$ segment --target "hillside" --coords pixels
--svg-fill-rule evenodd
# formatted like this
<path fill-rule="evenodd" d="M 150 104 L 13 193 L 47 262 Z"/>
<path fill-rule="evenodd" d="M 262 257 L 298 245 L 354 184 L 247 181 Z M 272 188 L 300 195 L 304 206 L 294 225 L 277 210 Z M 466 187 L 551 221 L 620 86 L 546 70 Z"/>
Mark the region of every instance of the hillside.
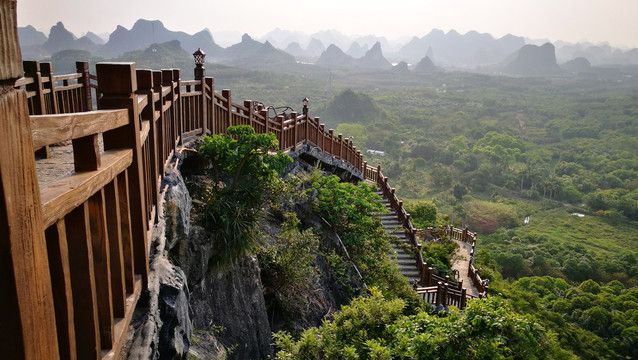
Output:
<path fill-rule="evenodd" d="M 597 303 L 578 305 L 576 293 L 554 292 L 561 301 L 534 299 L 552 286 L 542 276 L 565 282 L 566 289 L 585 289 L 593 281 L 601 287 L 619 286 L 617 290 L 606 290 L 599 292 L 634 298 L 638 281 L 638 198 L 638 157 L 630 149 L 638 148 L 638 111 L 635 90 L 638 86 L 634 71 L 602 72 L 591 68 L 583 73 L 553 81 L 540 78 L 513 78 L 459 73 L 403 74 L 396 72 L 389 76 L 344 70 L 327 88 L 312 88 L 310 79 L 300 80 L 291 92 L 302 92 L 312 99 L 310 112 L 320 116 L 340 133 L 353 135 L 357 148 L 385 151 L 385 157 L 366 156 L 370 164 L 380 163 L 393 187 L 405 202 L 429 199 L 449 221 L 480 231 L 477 263 L 485 277 L 492 279 L 492 288 L 516 304 L 516 312 L 534 315 L 558 336 L 563 347 L 584 358 L 614 358 L 615 354 L 631 355 L 633 350 L 622 344 L 636 340 L 632 330 L 637 324 L 620 315 L 603 314 L 603 328 L 594 329 L 581 314 L 598 311 Z M 261 93 L 259 79 L 255 77 L 250 89 L 236 95 L 251 98 Z M 533 304 L 548 303 L 557 307 L 539 311 L 537 305 L 523 306 L 529 300 Z M 546 64 L 554 70 L 555 62 L 547 50 Z M 617 314 L 631 311 L 618 303 Z M 534 288 L 523 281 L 547 285 Z M 233 78 L 225 78 L 224 85 L 232 86 Z M 563 301 L 571 304 L 558 311 Z M 283 90 L 281 96 L 295 98 Z"/>

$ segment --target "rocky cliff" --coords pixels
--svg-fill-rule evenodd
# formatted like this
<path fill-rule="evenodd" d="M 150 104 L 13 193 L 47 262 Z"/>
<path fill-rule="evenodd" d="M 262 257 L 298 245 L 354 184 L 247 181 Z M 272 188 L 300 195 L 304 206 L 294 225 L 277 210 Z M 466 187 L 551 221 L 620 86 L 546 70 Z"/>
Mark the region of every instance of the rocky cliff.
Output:
<path fill-rule="evenodd" d="M 271 332 L 281 330 L 298 332 L 310 326 L 317 326 L 336 311 L 363 287 L 351 264 L 345 266 L 345 274 L 337 275 L 322 253 L 316 253 L 312 262 L 318 273 L 310 289 L 294 312 L 272 305 L 272 289 L 267 289 L 262 280 L 273 274 L 263 274 L 256 256 L 248 253 L 220 269 L 209 264 L 213 255 L 212 236 L 196 223 L 197 211 L 190 198 L 201 198 L 207 185 L 205 163 L 198 158 L 195 151 L 187 150 L 177 154 L 161 185 L 161 200 L 158 206 L 158 220 L 153 229 L 150 263 L 149 289 L 143 294 L 131 324 L 129 340 L 121 355 L 121 359 L 184 359 L 188 357 L 202 359 L 265 359 L 273 354 Z M 273 246 L 286 212 L 295 212 L 304 227 L 313 229 L 321 236 L 321 250 L 340 253 L 339 241 L 329 225 L 312 211 L 313 195 L 301 201 L 283 201 L 271 210 L 262 225 L 265 246 Z M 295 176 L 314 171 L 317 162 L 327 173 L 339 175 L 345 181 L 360 180 L 362 175 L 349 165 L 305 144 L 289 154 L 296 160 L 288 169 L 288 176 Z"/>

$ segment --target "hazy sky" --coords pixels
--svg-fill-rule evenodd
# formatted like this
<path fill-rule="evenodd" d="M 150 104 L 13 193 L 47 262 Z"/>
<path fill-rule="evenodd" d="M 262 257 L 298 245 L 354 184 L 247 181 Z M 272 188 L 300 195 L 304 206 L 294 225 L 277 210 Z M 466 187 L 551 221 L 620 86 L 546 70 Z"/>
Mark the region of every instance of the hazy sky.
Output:
<path fill-rule="evenodd" d="M 538 39 L 602 42 L 606 41 L 615 46 L 638 47 L 638 0 L 370 0 L 274 0 L 270 1 L 240 0 L 229 1 L 207 0 L 186 1 L 152 0 L 18 0 L 18 26 L 32 25 L 48 35 L 50 27 L 61 20 L 67 29 L 79 36 L 88 31 L 98 33 L 111 32 L 120 24 L 129 30 L 137 19 L 161 20 L 168 29 L 184 31 L 191 34 L 207 27 L 213 31 L 236 31 L 258 37 L 277 27 L 288 30 L 300 30 L 309 34 L 320 30 L 335 29 L 350 35 L 362 35 L 373 34 L 393 39 L 405 36 L 423 36 L 434 28 L 446 31 L 454 29 L 461 33 L 474 30 L 499 37 L 508 33 Z"/>

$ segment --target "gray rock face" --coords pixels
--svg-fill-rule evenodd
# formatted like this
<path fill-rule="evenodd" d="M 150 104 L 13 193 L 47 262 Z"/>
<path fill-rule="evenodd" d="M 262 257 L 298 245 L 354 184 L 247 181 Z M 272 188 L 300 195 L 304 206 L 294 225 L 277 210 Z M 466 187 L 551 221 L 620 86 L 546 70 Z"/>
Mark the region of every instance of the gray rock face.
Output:
<path fill-rule="evenodd" d="M 234 349 L 230 352 L 229 358 L 236 359 L 262 359 L 272 355 L 271 340 L 271 331 L 267 316 L 266 309 L 257 261 L 254 257 L 246 256 L 235 260 L 226 268 L 219 272 L 196 264 L 207 264 L 211 248 L 204 243 L 210 242 L 202 228 L 194 225 L 186 257 L 191 259 L 186 262 L 195 265 L 188 268 L 193 294 L 191 303 L 193 324 L 194 328 L 206 331 L 218 330 L 215 336 L 225 347 Z"/>
<path fill-rule="evenodd" d="M 319 148 L 310 146 L 308 143 L 297 147 L 295 150 L 292 150 L 286 153 L 296 161 L 292 162 L 286 171 L 286 175 L 294 175 L 301 172 L 312 172 L 313 164 L 319 162 L 322 169 L 338 176 L 345 181 L 360 181 L 364 180 L 361 172 L 350 164 L 325 153 Z"/>
<path fill-rule="evenodd" d="M 559 74 L 561 70 L 556 61 L 555 50 L 554 46 L 550 43 L 547 43 L 541 46 L 531 45 L 526 45 L 520 49 L 515 60 L 506 66 L 507 71 L 515 75 L 532 76 L 549 76 Z"/>
<path fill-rule="evenodd" d="M 131 324 L 134 329 L 132 337 L 122 351 L 121 356 L 128 359 L 152 360 L 161 359 L 187 359 L 192 329 L 189 313 L 189 290 L 184 272 L 168 260 L 165 252 L 168 248 L 167 237 L 168 232 L 174 238 L 187 236 L 190 228 L 188 213 L 191 207 L 190 198 L 178 170 L 168 170 L 161 187 L 160 200 L 157 208 L 158 220 L 153 229 L 153 235 L 149 257 L 150 269 L 148 289 L 139 300 Z M 167 204 L 173 204 L 174 210 Z"/>

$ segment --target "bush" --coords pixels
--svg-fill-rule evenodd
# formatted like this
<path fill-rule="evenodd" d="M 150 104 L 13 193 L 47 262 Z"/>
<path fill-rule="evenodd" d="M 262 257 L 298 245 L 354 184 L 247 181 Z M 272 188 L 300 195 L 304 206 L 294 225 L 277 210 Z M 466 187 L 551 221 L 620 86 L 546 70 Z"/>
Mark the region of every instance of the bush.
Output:
<path fill-rule="evenodd" d="M 325 321 L 321 327 L 306 330 L 296 342 L 289 334 L 281 332 L 274 335 L 275 345 L 280 349 L 276 355 L 277 359 L 464 359 L 500 359 L 569 358 L 569 354 L 559 349 L 558 345 L 532 317 L 517 315 L 501 300 L 490 298 L 470 302 L 465 310 L 452 309 L 447 316 L 430 315 L 422 311 L 409 317 L 402 314 L 402 308 L 406 305 L 401 300 L 386 300 L 377 289 L 371 289 L 371 297 L 355 299 L 349 306 L 343 307 L 340 313 L 336 314 L 333 321 Z"/>
<path fill-rule="evenodd" d="M 263 246 L 258 249 L 257 254 L 261 270 L 261 277 L 264 288 L 264 295 L 268 305 L 285 309 L 287 313 L 294 313 L 304 307 L 308 301 L 307 293 L 313 289 L 313 279 L 316 274 L 316 269 L 313 264 L 319 248 L 319 238 L 310 228 L 303 231 L 298 230 L 299 221 L 294 213 L 287 213 L 281 231 L 276 238 L 276 244 L 272 246 Z"/>
<path fill-rule="evenodd" d="M 428 227 L 433 227 L 437 225 L 437 212 L 438 210 L 435 204 L 429 201 L 417 201 L 415 202 L 406 202 L 404 206 L 407 212 L 411 215 L 411 219 L 415 227 L 425 229 Z"/>
<path fill-rule="evenodd" d="M 494 232 L 497 228 L 501 227 L 510 228 L 518 226 L 519 222 L 515 209 L 511 206 L 505 204 L 474 200 L 464 204 L 464 209 L 467 216 L 466 220 L 469 228 L 474 229 L 480 233 L 487 234 Z"/>
<path fill-rule="evenodd" d="M 283 171 L 288 163 L 293 162 L 290 157 L 278 151 L 278 142 L 273 134 L 256 134 L 251 126 L 241 126 L 229 127 L 226 134 L 219 134 L 204 138 L 204 145 L 199 148 L 199 153 L 210 161 L 213 184 L 205 200 L 202 215 L 203 226 L 213 235 L 213 247 L 215 251 L 213 265 L 220 266 L 254 248 L 258 242 L 256 226 L 263 214 L 263 207 L 273 193 L 271 189 L 277 187 L 279 173 Z"/>

